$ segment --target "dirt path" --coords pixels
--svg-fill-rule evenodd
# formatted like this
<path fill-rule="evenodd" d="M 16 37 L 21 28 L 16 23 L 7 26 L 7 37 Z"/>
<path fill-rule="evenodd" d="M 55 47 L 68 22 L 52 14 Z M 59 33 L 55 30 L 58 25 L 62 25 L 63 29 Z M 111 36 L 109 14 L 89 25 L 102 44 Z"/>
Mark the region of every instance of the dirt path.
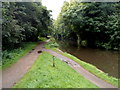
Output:
<path fill-rule="evenodd" d="M 48 52 L 54 56 L 65 62 L 71 67 L 78 72 L 84 77 L 96 85 L 101 88 L 118 88 L 116 87 L 115 87 L 108 83 L 103 80 L 102 80 L 89 72 L 79 65 L 79 64 L 72 60 L 66 57 L 51 50 L 47 49 L 43 49 L 43 51 L 47 51 Z"/>
<path fill-rule="evenodd" d="M 41 50 L 42 50 L 43 46 L 44 46 L 45 42 L 41 42 L 34 50 L 30 51 L 27 55 L 22 58 L 16 63 L 11 66 L 11 67 L 6 69 L 2 71 L 2 88 L 9 88 L 13 86 L 17 81 L 19 81 L 20 78 L 23 77 L 24 73 L 25 74 L 35 61 L 39 55 L 38 51 Z"/>
<path fill-rule="evenodd" d="M 35 61 L 39 55 L 38 51 L 40 50 L 49 52 L 51 54 L 63 61 L 68 63 L 68 65 L 78 72 L 87 79 L 98 86 L 98 87 L 103 88 L 117 88 L 113 86 L 100 79 L 89 72 L 82 67 L 77 63 L 70 59 L 55 52 L 54 51 L 43 48 L 43 47 L 46 43 L 47 42 L 43 42 L 41 43 L 33 50 L 32 51 L 22 58 L 16 63 L 9 68 L 3 71 L 2 74 L 2 88 L 9 88 L 13 86 L 16 82 L 20 80 L 20 78 L 24 76 L 24 75 L 32 65 Z"/>

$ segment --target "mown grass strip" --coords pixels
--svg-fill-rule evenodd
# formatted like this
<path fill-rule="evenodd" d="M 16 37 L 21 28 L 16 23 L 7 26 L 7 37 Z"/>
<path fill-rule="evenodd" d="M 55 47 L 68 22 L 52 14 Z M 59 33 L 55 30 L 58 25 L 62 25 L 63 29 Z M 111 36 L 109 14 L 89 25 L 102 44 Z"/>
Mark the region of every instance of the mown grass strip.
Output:
<path fill-rule="evenodd" d="M 96 76 L 102 79 L 111 84 L 115 86 L 120 87 L 119 85 L 120 81 L 120 79 L 110 76 L 109 76 L 105 73 L 100 70 L 93 65 L 80 60 L 81 59 L 79 59 L 72 55 L 65 52 L 60 52 L 60 50 L 58 48 L 54 47 L 54 46 L 53 44 L 51 48 L 51 43 L 53 42 L 54 43 L 56 42 L 51 41 L 44 46 L 48 49 L 50 49 L 58 53 L 62 54 L 62 55 L 67 57 L 73 60 L 79 64 L 84 68 Z"/>
<path fill-rule="evenodd" d="M 57 58 L 55 58 L 55 67 L 53 67 L 53 56 L 46 52 L 43 52 L 38 58 L 35 62 L 32 67 L 25 75 L 13 88 L 98 88 L 98 87 L 89 81 L 87 80 L 82 76 L 70 67 L 68 65 Z"/>
<path fill-rule="evenodd" d="M 82 61 L 72 55 L 71 55 L 67 53 L 63 53 L 63 55 L 73 60 L 78 63 L 87 70 L 95 75 L 100 78 L 113 85 L 119 87 L 118 83 L 119 81 L 120 80 L 111 76 L 109 76 L 105 73 L 102 71 L 98 69 L 94 66 L 88 63 Z"/>

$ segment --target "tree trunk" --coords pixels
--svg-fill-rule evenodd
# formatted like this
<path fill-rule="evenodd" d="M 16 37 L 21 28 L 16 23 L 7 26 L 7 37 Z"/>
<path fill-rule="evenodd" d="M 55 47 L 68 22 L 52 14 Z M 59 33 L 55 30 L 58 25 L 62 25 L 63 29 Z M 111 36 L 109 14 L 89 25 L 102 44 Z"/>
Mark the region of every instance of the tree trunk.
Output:
<path fill-rule="evenodd" d="M 80 45 L 81 39 L 81 38 L 79 34 L 77 34 L 77 42 L 78 50 L 80 48 L 81 44 Z"/>

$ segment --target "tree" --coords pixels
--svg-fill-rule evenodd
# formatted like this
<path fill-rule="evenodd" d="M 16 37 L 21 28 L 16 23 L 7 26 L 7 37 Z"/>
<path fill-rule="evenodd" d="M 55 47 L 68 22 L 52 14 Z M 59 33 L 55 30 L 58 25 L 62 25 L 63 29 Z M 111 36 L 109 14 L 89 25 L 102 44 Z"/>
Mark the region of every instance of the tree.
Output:
<path fill-rule="evenodd" d="M 52 11 L 48 10 L 47 9 L 47 8 L 40 3 L 42 2 L 37 3 L 27 2 L 4 2 L 2 8 L 3 16 L 2 20 L 3 18 L 2 27 L 3 25 L 2 32 L 3 50 L 5 49 L 9 49 L 11 46 L 11 49 L 16 47 L 16 46 L 21 44 L 23 42 L 33 41 L 37 41 L 38 40 L 38 36 L 47 36 L 47 35 L 49 31 L 49 26 L 51 25 L 52 19 L 49 17 L 51 16 L 50 13 Z"/>
<path fill-rule="evenodd" d="M 14 5 L 16 4 L 14 3 L 3 3 L 3 11 L 2 9 L 3 15 L 3 19 L 2 30 L 3 48 L 4 50 L 4 46 L 6 48 L 14 47 L 14 43 L 15 44 L 21 43 L 22 39 L 23 41 L 24 35 L 22 35 L 22 31 L 24 31 L 24 30 L 21 26 L 17 24 L 18 22 L 18 21 L 14 19 L 14 17 L 13 13 L 15 9 Z"/>
<path fill-rule="evenodd" d="M 106 2 L 100 3 L 96 2 L 88 3 L 78 2 L 72 1 L 69 3 L 65 2 L 63 6 L 60 14 L 59 15 L 58 19 L 56 20 L 57 26 L 55 27 L 60 27 L 61 24 L 63 28 L 58 28 L 59 30 L 57 31 L 62 32 L 64 31 L 65 34 L 63 35 L 67 35 L 68 31 L 70 36 L 70 32 L 71 33 L 75 33 L 77 38 L 78 48 L 80 47 L 83 40 L 87 42 L 89 47 L 102 47 L 108 49 L 114 49 L 114 48 L 118 49 L 119 44 L 118 46 L 117 40 L 118 42 L 119 37 L 118 25 L 117 16 L 119 12 L 119 7 L 118 3 L 104 3 Z M 115 45 L 111 45 L 114 43 L 110 43 L 114 41 L 115 40 L 114 44 Z M 112 40 L 114 36 L 115 37 L 118 37 L 115 39 L 114 37 L 114 40 Z M 65 36 L 68 37 L 70 37 L 69 36 Z M 117 34 L 114 33 L 116 32 Z M 115 44 L 116 42 L 117 44 Z M 66 29 L 63 29 L 64 28 Z M 74 39 L 74 36 L 73 37 Z"/>

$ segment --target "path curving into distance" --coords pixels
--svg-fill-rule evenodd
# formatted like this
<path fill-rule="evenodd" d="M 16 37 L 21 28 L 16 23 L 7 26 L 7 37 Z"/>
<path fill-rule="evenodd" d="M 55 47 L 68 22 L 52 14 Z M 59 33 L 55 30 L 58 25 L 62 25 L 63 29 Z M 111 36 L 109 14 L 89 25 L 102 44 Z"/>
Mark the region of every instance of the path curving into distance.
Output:
<path fill-rule="evenodd" d="M 116 87 L 115 87 L 108 83 L 103 80 L 102 80 L 89 72 L 85 69 L 79 65 L 79 64 L 72 60 L 62 55 L 57 53 L 57 52 L 47 49 L 44 48 L 44 45 L 48 42 L 42 42 L 37 46 L 36 47 L 36 48 L 28 53 L 27 55 L 23 57 L 17 62 L 10 67 L 2 71 L 2 88 L 10 88 L 19 81 L 30 68 L 40 54 L 40 53 L 37 52 L 40 51 L 44 51 L 48 52 L 52 55 L 56 57 L 65 62 L 68 62 L 68 65 L 83 76 L 84 77 L 96 85 L 101 88 L 118 88 Z"/>
<path fill-rule="evenodd" d="M 24 75 L 30 68 L 40 54 L 40 53 L 37 52 L 40 50 L 42 50 L 43 46 L 47 43 L 46 42 L 42 42 L 37 46 L 36 47 L 36 48 L 28 53 L 26 56 L 24 56 L 18 61 L 10 67 L 2 71 L 2 88 L 11 88 L 16 82 L 20 80 L 20 78 L 24 76 Z"/>

